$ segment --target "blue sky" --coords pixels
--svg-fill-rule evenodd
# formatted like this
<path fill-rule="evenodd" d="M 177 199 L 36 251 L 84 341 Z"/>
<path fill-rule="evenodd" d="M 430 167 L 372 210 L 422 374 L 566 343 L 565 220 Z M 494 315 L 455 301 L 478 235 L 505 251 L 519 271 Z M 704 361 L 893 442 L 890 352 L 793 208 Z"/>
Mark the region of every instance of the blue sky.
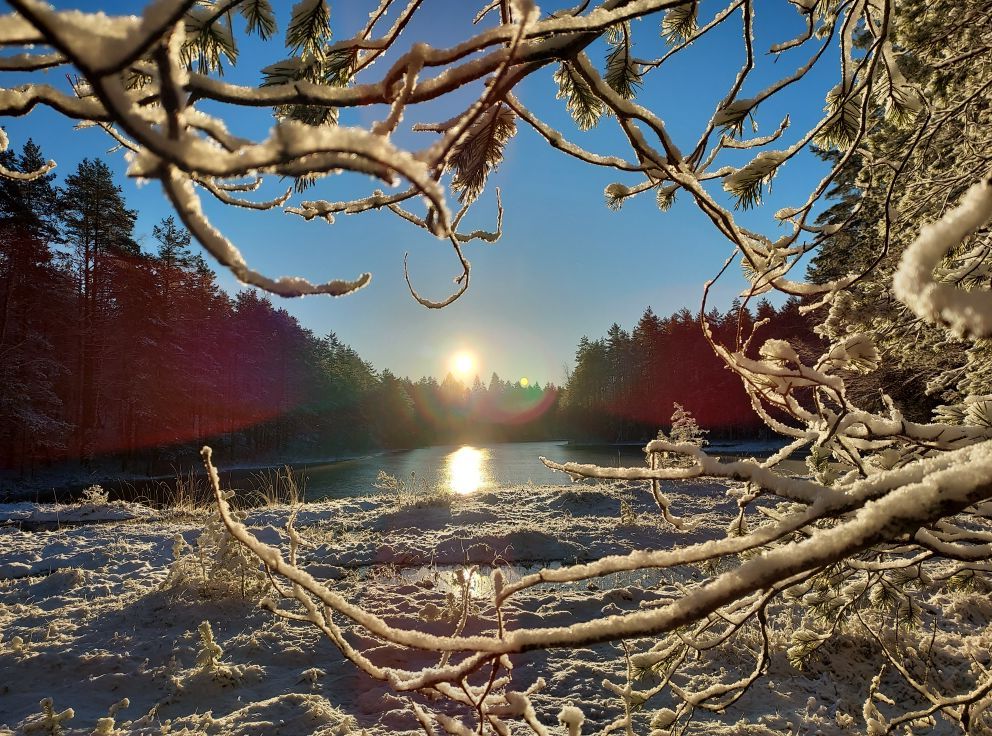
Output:
<path fill-rule="evenodd" d="M 276 301 L 319 335 L 333 331 L 377 368 L 416 378 L 425 375 L 444 376 L 453 353 L 463 349 L 474 352 L 484 381 L 494 371 L 505 379 L 561 383 L 580 336 L 601 337 L 614 321 L 629 329 L 648 305 L 663 316 L 684 307 L 698 309 L 704 280 L 714 276 L 729 253 L 728 245 L 683 194 L 667 214 L 657 210 L 652 192 L 627 202 L 619 213 L 605 207 L 602 189 L 613 181 L 637 182 L 581 163 L 553 150 L 522 121 L 503 161 L 464 224 L 469 229 L 495 226 L 495 186 L 501 187 L 505 212 L 503 239 L 496 244 L 470 243 L 465 250 L 473 265 L 471 289 L 445 310 L 428 310 L 413 302 L 403 280 L 403 254 L 408 252 L 414 286 L 429 299 L 445 297 L 459 268 L 449 245 L 386 212 L 339 217 L 333 226 L 276 212 L 260 213 L 237 210 L 203 199 L 212 221 L 239 247 L 253 267 L 274 275 L 303 275 L 314 281 L 373 272 L 372 285 L 340 300 L 323 297 Z M 744 52 L 738 21 L 702 40 L 661 70 L 649 74 L 637 100 L 661 114 L 680 146 L 690 148 L 739 68 Z M 26 118 L 1 120 L 15 149 L 32 136 L 59 165 L 57 173 L 64 178 L 83 157 L 102 157 L 118 172 L 129 206 L 139 211 L 137 233 L 152 250 L 151 227 L 171 212 L 157 182 L 139 186 L 124 177 L 125 163 L 101 131 L 73 131 L 71 122 L 40 108 Z M 788 112 L 794 128 L 776 148 L 784 148 L 821 116 L 825 92 L 838 76 L 837 53 L 832 49 L 808 78 L 758 110 L 759 134 L 771 133 Z M 756 4 L 757 72 L 742 93 L 745 98 L 801 65 L 810 50 L 787 54 L 776 62 L 764 52 L 770 45 L 800 33 L 803 19 L 785 0 L 766 0 Z M 534 75 L 517 88 L 518 96 L 544 120 L 590 150 L 628 156 L 614 122 L 605 117 L 593 131 L 579 133 L 556 94 L 550 68 Z M 401 52 L 416 40 L 444 46 L 469 33 L 477 4 L 448 0 L 428 0 L 400 41 Z M 782 169 L 762 210 L 740 217 L 743 223 L 774 235 L 773 211 L 802 202 L 825 168 L 809 153 Z M 442 120 L 461 109 L 470 97 L 466 94 L 409 110 L 395 139 L 398 144 L 425 145 L 432 133 L 408 133 L 411 122 Z M 226 77 L 239 82 L 256 83 L 260 68 L 286 55 L 279 39 L 265 44 L 242 39 L 242 60 Z M 338 201 L 370 192 L 382 184 L 348 174 L 328 178 L 302 198 Z M 365 21 L 368 3 L 332 3 L 332 24 L 337 40 L 348 37 Z M 634 22 L 635 54 L 649 58 L 662 50 L 657 17 Z M 262 138 L 273 121 L 266 112 L 236 111 L 226 119 L 234 132 Z M 744 284 L 735 271 L 717 285 L 714 303 L 724 309 Z M 384 116 L 384 109 L 343 111 L 343 125 L 365 125 Z M 80 8 L 133 13 L 135 3 L 78 3 Z M 708 19 L 722 4 L 703 1 L 699 17 Z M 218 279 L 232 294 L 240 285 L 224 271 Z M 43 81 L 63 85 L 65 70 L 53 70 Z M 289 4 L 275 3 L 283 33 Z M 601 60 L 605 50 L 600 44 L 590 48 L 590 58 Z M 371 75 L 381 74 L 389 60 L 373 65 Z M 279 191 L 274 181 L 258 197 Z"/>

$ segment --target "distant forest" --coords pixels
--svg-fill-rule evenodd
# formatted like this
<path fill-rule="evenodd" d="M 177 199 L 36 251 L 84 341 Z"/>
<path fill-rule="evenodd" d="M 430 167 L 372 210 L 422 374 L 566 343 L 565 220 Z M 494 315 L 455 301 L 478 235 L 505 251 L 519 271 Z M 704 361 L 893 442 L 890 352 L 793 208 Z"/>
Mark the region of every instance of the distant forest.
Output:
<path fill-rule="evenodd" d="M 727 369 L 705 338 L 697 315 L 685 308 L 670 317 L 658 317 L 649 306 L 630 333 L 614 322 L 605 338 L 594 340 L 582 337 L 575 356 L 575 367 L 569 375 L 562 403 L 562 422 L 570 438 L 598 442 L 638 441 L 656 436 L 657 430 L 669 426 L 675 402 L 682 405 L 713 438 L 732 439 L 763 437 L 770 432 L 753 410 L 739 377 Z M 738 335 L 749 336 L 757 320 L 768 320 L 757 332 L 748 353 L 757 357 L 757 349 L 765 340 L 775 338 L 789 340 L 806 358 L 823 349 L 818 338 L 812 333 L 808 319 L 799 312 L 800 301 L 791 298 L 778 310 L 766 300 L 760 300 L 754 312 L 736 300 L 726 314 L 711 309 L 706 316 L 716 341 L 723 345 L 736 345 Z"/>
<path fill-rule="evenodd" d="M 761 427 L 736 376 L 725 369 L 706 343 L 695 316 L 687 310 L 663 319 L 648 309 L 630 334 L 615 324 L 604 339 L 581 340 L 567 385 L 521 386 L 493 376 L 467 387 L 453 378 L 411 380 L 376 370 L 333 334 L 318 337 L 254 290 L 227 296 L 202 257 L 191 252 L 189 234 L 170 217 L 153 227 L 154 253 L 140 248 L 134 236 L 136 213 L 129 209 L 106 164 L 86 159 L 58 186 L 52 174 L 30 182 L 0 179 L 0 466 L 15 477 L 64 462 L 115 467 L 137 473 L 167 472 L 173 463 L 185 462 L 204 441 L 216 445 L 230 461 L 259 462 L 324 458 L 349 453 L 454 442 L 514 441 L 557 438 L 612 442 L 645 439 L 667 424 L 677 401 L 718 436 L 754 436 Z M 762 336 L 814 342 L 794 301 L 778 310 L 762 301 L 753 315 L 746 309 L 708 315 L 719 332 L 738 330 L 738 320 L 771 319 Z M 2 152 L 0 163 L 13 170 L 34 170 L 46 159 L 30 140 L 20 153 Z"/>

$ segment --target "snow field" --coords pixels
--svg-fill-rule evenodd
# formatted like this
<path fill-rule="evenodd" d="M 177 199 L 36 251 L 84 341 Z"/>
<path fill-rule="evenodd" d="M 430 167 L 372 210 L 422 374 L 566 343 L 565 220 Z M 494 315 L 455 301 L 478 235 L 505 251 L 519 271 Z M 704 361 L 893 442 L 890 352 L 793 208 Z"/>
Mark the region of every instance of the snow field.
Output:
<path fill-rule="evenodd" d="M 259 594 L 242 598 L 236 581 L 225 591 L 207 585 L 194 564 L 181 575 L 170 573 L 176 551 L 190 556 L 212 517 L 151 510 L 137 505 L 65 506 L 21 504 L 0 506 L 0 643 L 0 733 L 46 733 L 39 701 L 51 697 L 54 713 L 75 712 L 60 725 L 67 734 L 89 734 L 125 696 L 110 734 L 250 734 L 421 733 L 409 702 L 430 711 L 465 717 L 464 708 L 420 696 L 396 694 L 355 668 L 312 626 L 278 619 L 258 605 Z M 697 523 L 690 533 L 663 524 L 646 490 L 638 484 L 503 489 L 460 498 L 449 507 L 397 508 L 388 495 L 305 505 L 295 522 L 306 543 L 300 554 L 300 567 L 391 625 L 439 635 L 453 634 L 465 610 L 464 636 L 495 632 L 491 565 L 500 566 L 509 582 L 540 568 L 593 560 L 638 549 L 659 549 L 722 537 L 737 508 L 726 483 L 694 481 L 665 485 L 676 513 Z M 772 608 L 772 653 L 767 674 L 723 714 L 696 711 L 687 734 L 863 734 L 862 705 L 882 660 L 875 644 L 862 633 L 840 631 L 805 672 L 796 670 L 784 655 L 804 611 L 786 601 Z M 631 640 L 575 649 L 537 650 L 511 656 L 513 690 L 523 690 L 545 681 L 531 696 L 538 720 L 552 733 L 568 733 L 557 717 L 569 703 L 582 709 L 582 733 L 598 733 L 623 714 L 623 702 L 608 684 L 646 689 L 659 682 L 659 672 L 639 665 L 654 641 Z M 503 610 L 507 629 L 561 626 L 654 606 L 705 580 L 712 570 L 695 565 L 685 569 L 623 573 L 587 581 L 541 585 L 516 594 Z M 964 691 L 974 684 L 973 661 L 989 667 L 992 603 L 980 593 L 943 593 L 923 601 L 927 619 L 917 638 L 935 641 L 929 663 L 916 659 L 932 681 Z M 747 676 L 761 643 L 756 629 L 684 662 L 672 683 L 694 689 Z M 379 665 L 414 670 L 438 665 L 440 654 L 395 648 L 340 620 L 352 643 Z M 265 543 L 287 547 L 283 529 L 291 509 L 277 506 L 249 511 L 245 522 Z M 655 730 L 674 700 L 665 692 L 634 712 L 635 733 Z M 912 692 L 890 673 L 882 678 L 882 690 L 907 710 L 915 701 Z M 221 653 L 205 667 L 202 622 L 207 621 Z M 939 717 L 931 733 L 954 733 Z"/>

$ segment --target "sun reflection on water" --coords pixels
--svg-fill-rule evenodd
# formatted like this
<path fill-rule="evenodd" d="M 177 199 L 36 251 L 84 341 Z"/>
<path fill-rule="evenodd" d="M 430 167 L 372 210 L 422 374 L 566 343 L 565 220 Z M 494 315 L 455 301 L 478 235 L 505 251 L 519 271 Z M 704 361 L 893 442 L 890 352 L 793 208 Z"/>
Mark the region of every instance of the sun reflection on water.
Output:
<path fill-rule="evenodd" d="M 464 446 L 445 457 L 445 468 L 448 484 L 452 491 L 459 494 L 466 495 L 477 491 L 486 485 L 488 480 L 485 463 L 489 451 L 468 446 Z"/>

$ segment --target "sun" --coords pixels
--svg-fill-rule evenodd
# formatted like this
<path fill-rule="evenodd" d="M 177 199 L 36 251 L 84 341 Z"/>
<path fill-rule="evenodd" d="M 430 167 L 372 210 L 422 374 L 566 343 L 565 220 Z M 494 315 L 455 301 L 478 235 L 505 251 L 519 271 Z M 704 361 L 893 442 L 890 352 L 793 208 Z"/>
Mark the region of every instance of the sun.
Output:
<path fill-rule="evenodd" d="M 456 376 L 463 379 L 468 378 L 473 375 L 476 367 L 476 361 L 474 355 L 467 351 L 460 351 L 453 356 L 451 360 L 451 366 L 452 370 Z"/>

